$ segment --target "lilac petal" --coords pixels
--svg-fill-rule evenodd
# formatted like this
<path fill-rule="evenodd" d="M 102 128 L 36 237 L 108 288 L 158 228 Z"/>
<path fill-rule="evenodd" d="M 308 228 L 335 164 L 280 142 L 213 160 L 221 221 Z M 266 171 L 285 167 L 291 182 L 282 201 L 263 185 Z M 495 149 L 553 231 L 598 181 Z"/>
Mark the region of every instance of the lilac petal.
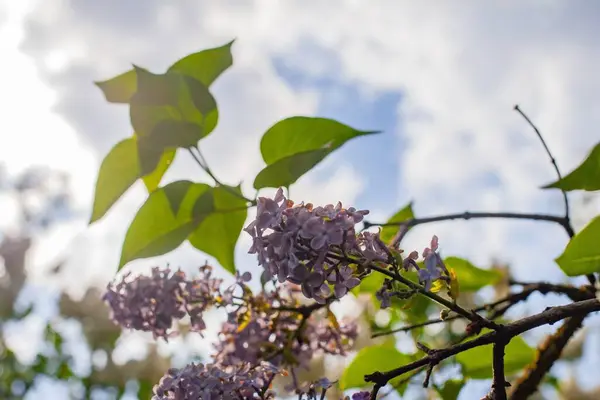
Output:
<path fill-rule="evenodd" d="M 325 235 L 321 235 L 313 237 L 310 244 L 312 249 L 317 250 L 318 250 L 324 247 L 326 243 L 326 239 L 327 239 Z"/>
<path fill-rule="evenodd" d="M 305 282 L 308 285 L 312 288 L 316 288 L 322 285 L 324 281 L 324 278 L 322 273 L 318 272 L 312 272 L 309 276 Z"/>
<path fill-rule="evenodd" d="M 338 299 L 342 297 L 347 293 L 348 289 L 345 285 L 339 283 L 334 285 L 334 291 L 335 295 Z"/>
<path fill-rule="evenodd" d="M 342 229 L 337 227 L 332 230 L 329 231 L 327 235 L 328 237 L 329 243 L 333 245 L 341 245 L 343 241 L 344 233 Z"/>
<path fill-rule="evenodd" d="M 430 274 L 434 273 L 437 268 L 437 258 L 436 258 L 434 253 L 429 253 L 427 257 L 425 258 L 424 263 L 426 268 L 429 272 Z"/>
<path fill-rule="evenodd" d="M 331 294 L 331 290 L 329 286 L 327 284 L 323 284 L 319 289 L 320 294 L 326 297 L 327 297 Z"/>
<path fill-rule="evenodd" d="M 318 217 L 313 216 L 306 221 L 303 225 L 300 233 L 303 237 L 308 238 L 315 237 L 313 236 L 318 235 L 324 231 L 324 225 L 322 220 Z"/>
<path fill-rule="evenodd" d="M 278 203 L 285 199 L 284 195 L 283 194 L 283 188 L 279 188 L 276 193 L 275 197 L 274 198 L 274 202 Z"/>
<path fill-rule="evenodd" d="M 314 291 L 312 287 L 307 284 L 307 282 L 304 282 L 301 286 L 302 293 L 303 293 L 305 297 L 310 298 L 312 298 L 313 294 Z"/>
<path fill-rule="evenodd" d="M 359 285 L 360 284 L 360 280 L 358 278 L 354 277 L 350 277 L 349 279 L 344 282 L 345 286 L 349 289 L 351 289 Z"/>
<path fill-rule="evenodd" d="M 345 280 L 349 278 L 352 274 L 352 269 L 346 265 L 344 265 L 339 269 L 339 273 L 342 280 Z"/>
<path fill-rule="evenodd" d="M 291 276 L 292 274 L 293 278 L 301 282 L 302 282 L 307 279 L 309 275 L 309 271 L 307 267 L 303 265 L 297 265 L 291 272 Z"/>

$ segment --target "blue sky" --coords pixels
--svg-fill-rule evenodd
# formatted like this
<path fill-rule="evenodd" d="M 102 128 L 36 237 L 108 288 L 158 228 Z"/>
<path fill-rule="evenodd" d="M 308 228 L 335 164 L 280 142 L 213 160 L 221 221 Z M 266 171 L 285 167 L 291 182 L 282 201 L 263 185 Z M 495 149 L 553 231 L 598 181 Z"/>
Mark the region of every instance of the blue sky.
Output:
<path fill-rule="evenodd" d="M 202 143 L 214 170 L 227 182 L 248 181 L 263 167 L 258 145 L 261 134 L 277 120 L 293 115 L 315 115 L 334 118 L 360 129 L 379 129 L 384 133 L 348 143 L 291 188 L 293 200 L 345 204 L 373 210 L 372 220 L 381 221 L 413 199 L 418 216 L 467 211 L 563 212 L 559 194 L 537 189 L 554 178 L 552 169 L 532 131 L 511 108 L 518 102 L 542 130 L 563 171 L 573 169 L 600 137 L 596 129 L 600 122 L 598 25 L 598 3 L 546 1 L 488 3 L 383 1 L 377 5 L 358 0 L 314 1 L 196 1 L 131 3 L 57 0 L 12 2 L 0 0 L 0 43 L 4 52 L 0 106 L 11 111 L 0 123 L 0 157 L 12 175 L 35 163 L 65 170 L 72 176 L 78 213 L 88 216 L 98 164 L 113 144 L 130 134 L 126 108 L 107 104 L 91 81 L 109 78 L 137 64 L 158 72 L 183 55 L 237 38 L 234 48 L 235 66 L 213 85 L 222 118 L 216 131 Z M 113 277 L 126 225 L 143 201 L 144 189 L 137 184 L 102 221 L 88 229 L 83 218 L 65 223 L 39 239 L 30 259 L 33 293 L 52 293 L 62 287 L 79 296 L 88 285 L 103 286 Z M 421 226 L 407 237 L 405 248 L 422 250 L 433 233 L 439 235 L 443 254 L 467 257 L 479 266 L 488 267 L 493 257 L 509 263 L 517 278 L 533 280 L 541 276 L 558 282 L 563 278 L 553 259 L 562 251 L 567 239 L 559 227 L 528 222 L 476 221 Z M 128 268 L 143 271 L 155 263 L 170 262 L 192 270 L 200 258 L 188 245 L 167 256 L 132 263 Z M 65 268 L 68 275 L 53 283 L 42 278 L 47 262 L 67 252 L 70 256 Z M 190 161 L 180 157 L 164 179 L 190 178 L 198 170 Z M 574 195 L 574 212 L 582 220 L 600 211 L 598 199 L 583 207 Z M 240 269 L 252 269 L 254 259 L 246 254 L 248 239 L 243 237 L 236 254 Z M 2 228 L 11 224 L 10 204 L 2 203 Z M 540 299 L 530 307 L 538 308 L 555 299 Z"/>

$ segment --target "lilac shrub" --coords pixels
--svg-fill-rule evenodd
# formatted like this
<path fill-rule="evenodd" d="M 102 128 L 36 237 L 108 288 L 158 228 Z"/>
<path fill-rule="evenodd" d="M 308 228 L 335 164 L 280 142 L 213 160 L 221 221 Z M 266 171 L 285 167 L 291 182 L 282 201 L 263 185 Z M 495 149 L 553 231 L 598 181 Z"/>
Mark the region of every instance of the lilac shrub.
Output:
<path fill-rule="evenodd" d="M 200 267 L 198 278 L 190 279 L 181 271 L 154 268 L 151 275 L 132 278 L 128 273 L 119 282 L 109 284 L 104 299 L 110 307 L 113 321 L 125 328 L 151 332 L 155 338 L 167 338 L 178 333 L 171 330 L 175 320 L 189 317 L 192 332 L 202 333 L 207 327 L 202 314 L 211 307 L 223 308 L 228 316 L 219 333 L 211 364 L 191 364 L 179 369 L 170 369 L 154 388 L 154 399 L 272 399 L 275 395 L 270 389 L 273 378 L 292 373 L 293 383 L 285 389 L 307 399 L 320 399 L 332 383 L 325 378 L 315 382 L 297 382 L 296 370 L 308 368 L 313 357 L 324 354 L 345 355 L 358 336 L 357 321 L 337 319 L 328 307 L 330 303 L 344 296 L 370 273 L 370 266 L 377 265 L 397 272 L 415 267 L 421 284 L 429 291 L 434 282 L 445 279 L 449 274 L 438 253 L 438 239 L 434 236 L 429 247 L 423 251 L 424 269 L 417 264 L 418 253 L 413 251 L 403 260 L 398 258 L 398 252 L 387 247 L 375 232 L 356 232 L 356 228 L 368 211 L 342 207 L 342 203 L 317 207 L 302 203 L 295 205 L 279 189 L 274 199 L 259 197 L 256 217 L 245 229 L 254 239 L 249 253 L 256 254 L 262 270 L 261 282 L 273 281 L 274 290 L 253 293 L 247 284 L 252 279 L 249 272 L 235 274 L 235 283 L 223 289 L 221 279 L 212 278 L 212 268 L 207 265 Z M 389 306 L 392 297 L 410 297 L 415 290 L 398 290 L 397 284 L 388 279 L 376 294 L 383 308 Z M 360 392 L 351 397 L 357 400 L 368 398 L 368 392 Z M 306 304 L 306 299 L 313 299 L 313 303 Z"/>

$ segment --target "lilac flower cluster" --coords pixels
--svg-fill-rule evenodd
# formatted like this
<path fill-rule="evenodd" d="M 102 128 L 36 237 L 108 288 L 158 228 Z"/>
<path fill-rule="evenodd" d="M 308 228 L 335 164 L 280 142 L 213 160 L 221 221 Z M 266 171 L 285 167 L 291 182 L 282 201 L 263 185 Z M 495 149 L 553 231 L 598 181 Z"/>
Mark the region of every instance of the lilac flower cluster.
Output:
<path fill-rule="evenodd" d="M 154 387 L 152 400 L 222 400 L 257 399 L 275 399 L 274 394 L 268 388 L 273 378 L 280 371 L 272 365 L 266 362 L 262 362 L 257 366 L 252 366 L 248 363 L 224 367 L 213 364 L 190 364 L 181 369 L 170 369 Z"/>
<path fill-rule="evenodd" d="M 268 280 L 274 277 L 281 283 L 287 281 L 300 285 L 305 296 L 323 304 L 332 293 L 339 299 L 361 282 L 353 265 L 359 265 L 374 261 L 385 261 L 389 259 L 389 253 L 377 234 L 368 232 L 356 234 L 355 227 L 369 211 L 352 208 L 344 209 L 341 203 L 313 208 L 312 204 L 300 204 L 296 206 L 284 197 L 282 189 L 279 189 L 274 199 L 260 197 L 258 201 L 257 216 L 245 229 L 252 237 L 254 241 L 248 253 L 257 254 L 259 265 L 264 268 L 263 280 Z"/>
<path fill-rule="evenodd" d="M 246 362 L 254 364 L 261 360 L 266 360 L 279 367 L 307 367 L 311 359 L 320 352 L 330 354 L 345 354 L 357 336 L 357 324 L 353 321 L 334 322 L 324 318 L 319 319 L 315 312 L 308 316 L 296 311 L 301 309 L 291 296 L 295 291 L 292 287 L 287 287 L 277 292 L 262 293 L 256 296 L 245 306 L 236 308 L 222 328 L 219 341 L 216 346 L 215 361 L 222 365 L 234 365 Z"/>
<path fill-rule="evenodd" d="M 200 268 L 200 278 L 189 280 L 181 270 L 171 273 L 170 269 L 153 268 L 151 276 L 143 275 L 130 279 L 130 274 L 125 275 L 119 283 L 110 283 L 102 300 L 107 302 L 111 310 L 111 318 L 118 324 L 124 327 L 153 333 L 154 338 L 161 337 L 167 339 L 172 333 L 168 332 L 172 326 L 174 320 L 189 316 L 191 324 L 191 330 L 200 332 L 206 328 L 202 315 L 207 308 L 215 304 L 222 280 L 211 278 L 212 268 L 206 265 Z"/>
<path fill-rule="evenodd" d="M 447 283 L 451 282 L 450 274 L 437 251 L 439 246 L 438 237 L 434 235 L 431 240 L 430 247 L 426 247 L 423 252 L 424 264 L 425 268 L 420 268 L 416 261 L 419 257 L 418 251 L 412 251 L 401 263 L 404 270 L 409 271 L 412 267 L 417 271 L 419 282 L 427 291 L 431 290 L 432 286 L 435 281 L 441 280 Z M 386 279 L 380 288 L 375 293 L 376 297 L 380 302 L 382 308 L 388 308 L 391 304 L 391 298 L 396 297 L 406 299 L 417 293 L 413 290 L 409 289 L 399 290 L 397 283 L 390 279 Z"/>
<path fill-rule="evenodd" d="M 426 247 L 422 253 L 424 260 L 425 269 L 419 269 L 415 262 L 415 264 L 418 274 L 420 283 L 424 285 L 426 290 L 430 290 L 433 282 L 439 279 L 449 281 L 449 273 L 438 252 L 437 253 L 439 242 L 438 237 L 434 235 L 430 243 L 430 247 Z M 414 252 L 414 258 L 419 256 Z"/>

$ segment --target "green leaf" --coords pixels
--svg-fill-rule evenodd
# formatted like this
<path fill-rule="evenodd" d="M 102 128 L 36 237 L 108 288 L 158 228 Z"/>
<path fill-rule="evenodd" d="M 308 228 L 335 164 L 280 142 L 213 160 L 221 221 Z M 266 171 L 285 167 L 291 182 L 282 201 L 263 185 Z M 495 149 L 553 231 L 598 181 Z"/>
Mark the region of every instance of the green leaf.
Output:
<path fill-rule="evenodd" d="M 456 400 L 458 397 L 465 383 L 464 379 L 452 379 L 445 382 L 442 388 L 436 387 L 436 390 L 441 398 L 441 400 Z"/>
<path fill-rule="evenodd" d="M 573 237 L 567 245 L 564 251 L 559 257 L 555 259 L 556 262 L 566 275 L 571 276 L 585 275 L 596 272 L 600 272 L 600 216 L 597 216 L 582 230 Z"/>
<path fill-rule="evenodd" d="M 200 199 L 207 203 L 211 203 L 211 187 L 205 184 L 194 183 L 187 181 L 178 181 L 169 184 L 151 193 L 146 201 L 138 211 L 127 232 L 123 245 L 119 269 L 132 260 L 156 256 L 168 253 L 178 247 L 196 228 L 205 218 L 206 214 L 194 215 L 194 210 Z"/>
<path fill-rule="evenodd" d="M 493 358 L 492 353 L 492 345 L 487 345 L 474 348 L 461 353 L 457 354 L 456 359 L 462 366 L 464 376 L 475 379 L 485 379 L 492 378 L 493 374 L 492 362 Z M 510 375 L 519 372 L 527 365 L 532 362 L 535 356 L 535 350 L 528 345 L 521 337 L 517 336 L 512 339 L 505 349 L 505 374 Z M 485 330 L 482 334 L 490 332 Z"/>
<path fill-rule="evenodd" d="M 543 189 L 556 188 L 566 191 L 580 190 L 591 191 L 595 191 L 600 190 L 600 143 L 598 143 L 592 150 L 584 161 L 574 170 L 566 176 L 555 182 L 542 187 Z"/>
<path fill-rule="evenodd" d="M 176 72 L 190 76 L 208 86 L 213 83 L 219 75 L 232 65 L 233 61 L 231 53 L 231 47 L 233 40 L 223 46 L 205 50 L 191 54 L 179 60 L 170 67 L 168 71 Z M 137 92 L 137 75 L 134 68 L 109 80 L 94 82 L 103 92 L 107 101 L 114 103 L 129 103 L 132 97 Z"/>
<path fill-rule="evenodd" d="M 258 190 L 263 188 L 272 187 L 276 188 L 290 185 L 294 183 L 303 175 L 326 157 L 332 151 L 327 148 L 322 150 L 315 150 L 297 154 L 281 159 L 272 164 L 267 166 L 259 172 L 254 181 L 254 188 Z"/>
<path fill-rule="evenodd" d="M 150 193 L 157 189 L 164 175 L 168 169 L 171 165 L 175 157 L 176 153 L 176 149 L 172 149 L 163 153 L 154 171 L 147 175 L 143 177 L 144 183 L 149 193 Z"/>
<path fill-rule="evenodd" d="M 410 357 L 399 352 L 395 347 L 386 344 L 366 347 L 360 350 L 350 364 L 345 369 L 339 382 L 341 390 L 346 390 L 352 388 L 360 388 L 369 385 L 364 380 L 365 375 L 378 371 L 387 371 L 409 363 L 411 361 Z M 397 378 L 391 381 L 391 385 L 401 379 Z"/>
<path fill-rule="evenodd" d="M 135 71 L 138 77 L 138 90 L 131 100 L 130 111 L 131 122 L 138 136 L 138 150 L 142 175 L 147 175 L 162 169 L 160 163 L 165 153 L 171 152 L 177 148 L 188 148 L 196 145 L 199 140 L 205 137 L 215 128 L 218 121 L 218 112 L 216 102 L 204 84 L 190 77 L 174 72 L 160 75 L 154 74 L 142 68 L 136 67 Z"/>
<path fill-rule="evenodd" d="M 133 95 L 135 94 L 137 87 L 137 79 L 135 71 L 133 69 L 108 80 L 94 82 L 103 92 L 107 101 L 113 103 L 128 103 Z"/>
<path fill-rule="evenodd" d="M 105 157 L 100 167 L 96 184 L 93 208 L 90 224 L 102 218 L 106 213 L 114 204 L 140 176 L 136 138 L 132 137 L 117 143 Z"/>
<path fill-rule="evenodd" d="M 268 166 L 259 173 L 254 182 L 254 187 L 258 189 L 268 187 L 288 186 L 320 162 L 329 154 L 351 139 L 360 136 L 378 133 L 374 131 L 360 131 L 331 119 L 307 117 L 291 117 L 277 123 L 267 130 L 261 140 L 261 152 L 263 159 Z"/>
<path fill-rule="evenodd" d="M 378 133 L 374 131 L 360 131 L 334 120 L 322 118 L 296 116 L 279 121 L 265 132 L 261 140 L 260 146 L 263 159 L 268 166 L 278 161 L 295 154 L 316 150 L 327 149 L 334 150 L 342 145 L 347 141 L 355 137 L 365 135 Z"/>
<path fill-rule="evenodd" d="M 487 285 L 492 285 L 498 282 L 502 278 L 502 274 L 498 271 L 481 269 L 475 266 L 468 261 L 457 257 L 447 257 L 444 261 L 444 263 L 448 269 L 454 269 L 456 273 L 461 292 L 469 292 L 476 291 Z"/>
<path fill-rule="evenodd" d="M 141 137 L 150 135 L 160 122 L 167 121 L 180 121 L 197 125 L 196 136 L 198 140 L 208 135 L 215 128 L 218 118 L 216 102 L 204 84 L 193 78 L 174 72 L 163 74 L 154 74 L 142 68 L 135 66 L 139 88 L 130 101 L 130 117 L 132 125 L 137 133 Z M 187 141 L 182 147 L 188 146 Z"/>
<path fill-rule="evenodd" d="M 235 40 L 232 41 L 220 47 L 205 50 L 191 54 L 179 60 L 168 69 L 168 72 L 175 71 L 190 76 L 203 83 L 204 85 L 209 86 L 227 69 L 233 64 L 233 58 L 231 52 L 231 47 Z"/>
<path fill-rule="evenodd" d="M 190 243 L 196 248 L 216 258 L 223 268 L 231 273 L 235 272 L 234 250 L 247 216 L 247 209 L 245 200 L 231 193 L 231 191 L 242 194 L 240 186 L 234 188 L 216 187 L 214 190 L 214 211 L 209 215 L 203 221 L 189 238 Z"/>
<path fill-rule="evenodd" d="M 412 202 L 411 202 L 401 209 L 390 218 L 386 223 L 400 223 L 415 218 L 412 207 Z M 399 231 L 399 226 L 384 226 L 381 231 L 380 236 L 381 240 L 388 245 L 394 237 Z"/>

